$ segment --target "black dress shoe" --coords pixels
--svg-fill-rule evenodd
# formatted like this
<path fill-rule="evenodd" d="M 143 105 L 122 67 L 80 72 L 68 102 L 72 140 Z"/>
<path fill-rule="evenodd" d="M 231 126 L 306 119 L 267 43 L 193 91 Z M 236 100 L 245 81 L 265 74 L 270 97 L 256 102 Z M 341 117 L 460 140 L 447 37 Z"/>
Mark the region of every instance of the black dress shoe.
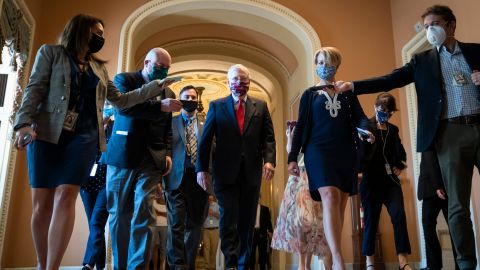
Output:
<path fill-rule="evenodd" d="M 420 270 L 431 270 L 431 268 L 430 267 L 426 267 L 424 268 L 420 268 Z"/>

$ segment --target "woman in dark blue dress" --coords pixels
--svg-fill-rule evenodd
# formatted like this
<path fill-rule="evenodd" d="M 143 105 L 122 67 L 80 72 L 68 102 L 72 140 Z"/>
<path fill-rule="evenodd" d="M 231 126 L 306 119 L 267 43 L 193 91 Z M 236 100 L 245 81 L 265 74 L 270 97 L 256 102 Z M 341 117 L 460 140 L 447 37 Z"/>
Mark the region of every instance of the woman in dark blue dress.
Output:
<path fill-rule="evenodd" d="M 295 130 L 290 154 L 288 159 L 289 163 L 288 170 L 290 174 L 299 176 L 297 158 L 300 151 L 304 152 L 305 165 L 309 181 L 309 188 L 313 199 L 322 201 L 324 213 L 324 228 L 330 250 L 332 254 L 333 269 L 339 269 L 343 270 L 345 266 L 340 246 L 344 212 L 348 196 L 356 194 L 357 190 L 356 153 L 356 142 L 358 138 L 356 128 L 369 129 L 369 123 L 354 93 L 336 94 L 334 85 L 336 72 L 341 62 L 341 53 L 334 47 L 324 47 L 317 51 L 315 55 L 316 72 L 320 79 L 319 84 L 306 90 L 301 97 L 298 122 Z M 374 140 L 374 135 L 367 131 L 370 141 Z"/>

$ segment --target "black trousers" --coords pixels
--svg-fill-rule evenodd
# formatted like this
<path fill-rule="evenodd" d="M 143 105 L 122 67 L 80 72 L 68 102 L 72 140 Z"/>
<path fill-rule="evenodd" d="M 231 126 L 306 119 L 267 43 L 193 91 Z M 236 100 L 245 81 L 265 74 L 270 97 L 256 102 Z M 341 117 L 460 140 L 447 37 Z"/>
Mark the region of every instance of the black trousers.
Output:
<path fill-rule="evenodd" d="M 448 224 L 448 201 L 440 199 L 438 196 L 433 196 L 428 198 L 424 198 L 422 202 L 422 223 L 424 234 L 426 249 L 427 265 L 430 269 L 437 270 L 441 270 L 443 266 L 442 259 L 442 252 L 439 240 L 437 236 L 436 228 L 438 215 L 441 211 Z M 458 270 L 459 268 L 455 259 L 455 269 Z M 456 257 L 455 247 L 453 248 L 454 259 Z M 454 247 L 453 240 L 452 242 L 452 247 Z"/>
<path fill-rule="evenodd" d="M 167 242 L 167 262 L 171 270 L 179 270 L 195 270 L 195 262 L 200 242 L 203 225 L 208 209 L 208 194 L 196 183 L 196 174 L 194 168 L 189 168 L 185 170 L 183 180 L 178 190 L 166 190 L 167 214 L 168 221 Z"/>
<path fill-rule="evenodd" d="M 249 269 L 249 262 L 253 237 L 253 233 L 255 224 L 256 212 L 259 198 L 260 186 L 248 185 L 242 169 L 241 172 L 237 177 L 235 184 L 224 185 L 214 184 L 214 191 L 218 202 L 220 213 L 220 224 L 219 224 L 221 243 L 221 249 L 225 257 L 225 264 L 226 268 L 238 267 L 238 270 L 242 270 Z"/>
<path fill-rule="evenodd" d="M 255 228 L 254 233 L 250 261 L 250 269 L 253 270 L 255 269 L 256 259 L 256 252 L 258 247 L 258 261 L 259 269 L 262 270 L 267 270 L 268 255 L 267 251 L 268 247 L 268 239 L 266 234 L 265 233 L 261 233 L 260 230 L 256 229 Z"/>
<path fill-rule="evenodd" d="M 375 183 L 368 181 L 362 180 L 359 187 L 362 205 L 364 209 L 364 221 L 365 227 L 364 232 L 364 236 L 362 244 L 362 254 L 366 256 L 373 256 L 375 253 L 375 239 L 378 227 L 382 205 L 385 205 L 390 216 L 394 231 L 394 237 L 397 254 L 404 253 L 411 254 L 411 248 L 408 235 L 405 211 L 404 208 L 403 193 L 400 185 L 387 176 L 382 179 L 374 179 Z"/>

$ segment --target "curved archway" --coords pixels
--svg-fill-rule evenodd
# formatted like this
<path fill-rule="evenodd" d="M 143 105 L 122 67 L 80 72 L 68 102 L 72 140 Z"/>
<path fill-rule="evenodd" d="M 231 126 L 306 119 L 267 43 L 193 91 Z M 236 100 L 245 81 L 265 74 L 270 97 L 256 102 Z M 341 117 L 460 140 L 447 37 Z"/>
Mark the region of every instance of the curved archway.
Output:
<path fill-rule="evenodd" d="M 272 1 L 262 0 L 207 0 L 203 1 L 189 0 L 159 0 L 148 2 L 133 12 L 125 21 L 121 31 L 117 72 L 132 70 L 141 66 L 141 59 L 146 50 L 153 46 L 161 46 L 172 52 L 173 60 L 170 74 L 185 74 L 188 79 L 192 79 L 192 70 L 206 74 L 219 74 L 226 71 L 229 64 L 236 63 L 246 64 L 251 70 L 252 78 L 257 81 L 261 91 L 267 95 L 267 100 L 270 102 L 277 142 L 277 164 L 285 164 L 284 149 L 284 122 L 291 115 L 289 111 L 302 90 L 315 83 L 315 74 L 310 65 L 313 61 L 314 51 L 320 47 L 320 40 L 315 30 L 299 15 L 287 8 Z M 247 35 L 269 40 L 283 47 L 294 60 L 294 65 L 281 53 L 271 50 L 264 44 L 248 42 L 217 34 L 212 36 L 185 35 L 174 38 L 170 37 L 187 28 L 206 29 L 212 26 L 225 31 L 242 29 Z M 274 218 L 281 201 L 286 180 L 285 170 L 281 167 L 276 175 L 277 180 L 265 188 L 273 195 L 271 204 Z M 274 258 L 275 269 L 284 269 L 286 262 L 285 255 Z M 194 64 L 194 70 L 187 67 Z M 226 52 L 225 48 L 232 50 Z"/>

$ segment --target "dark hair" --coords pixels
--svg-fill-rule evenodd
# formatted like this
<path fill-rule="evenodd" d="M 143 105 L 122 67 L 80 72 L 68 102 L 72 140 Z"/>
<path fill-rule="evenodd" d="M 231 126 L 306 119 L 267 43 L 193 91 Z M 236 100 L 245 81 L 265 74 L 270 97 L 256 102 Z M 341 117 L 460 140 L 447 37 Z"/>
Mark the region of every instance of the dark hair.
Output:
<path fill-rule="evenodd" d="M 185 86 L 181 89 L 179 93 L 179 97 L 181 96 L 183 92 L 193 89 L 196 93 L 198 98 L 198 90 L 192 85 L 187 85 Z"/>
<path fill-rule="evenodd" d="M 438 15 L 442 17 L 447 23 L 454 21 L 456 22 L 456 18 L 452 11 L 448 6 L 440 5 L 435 5 L 426 9 L 424 13 L 423 13 L 421 17 L 423 20 L 426 16 L 431 15 Z"/>
<path fill-rule="evenodd" d="M 385 110 L 389 112 L 393 112 L 398 110 L 396 106 L 396 102 L 394 96 L 389 93 L 383 92 L 385 93 L 380 93 L 377 97 L 375 102 L 375 106 L 378 107 L 382 108 L 382 110 Z"/>
<path fill-rule="evenodd" d="M 103 20 L 86 14 L 78 14 L 71 19 L 66 25 L 59 39 L 59 44 L 63 46 L 70 55 L 75 56 L 85 48 L 87 47 L 91 36 L 91 28 L 99 23 L 104 26 Z M 103 63 L 104 61 L 92 56 L 93 59 Z"/>

